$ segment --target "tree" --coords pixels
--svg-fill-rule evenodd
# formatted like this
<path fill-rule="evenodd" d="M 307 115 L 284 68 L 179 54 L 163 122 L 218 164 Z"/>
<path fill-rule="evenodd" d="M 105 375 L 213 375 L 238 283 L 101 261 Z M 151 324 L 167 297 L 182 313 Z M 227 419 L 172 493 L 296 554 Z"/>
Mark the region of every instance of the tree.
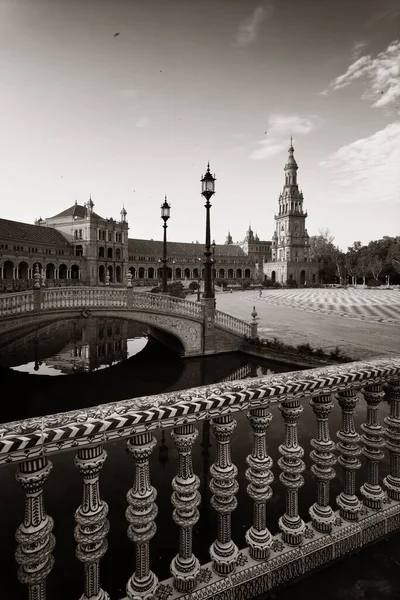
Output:
<path fill-rule="evenodd" d="M 329 229 L 320 229 L 318 235 L 310 237 L 310 250 L 311 260 L 315 261 L 319 263 L 319 277 L 322 282 L 334 282 L 336 276 L 340 270 L 338 267 L 338 261 L 340 253 L 339 249 L 333 244 L 334 238 Z"/>
<path fill-rule="evenodd" d="M 194 292 L 198 290 L 199 284 L 195 281 L 191 281 L 189 285 L 189 289 Z"/>

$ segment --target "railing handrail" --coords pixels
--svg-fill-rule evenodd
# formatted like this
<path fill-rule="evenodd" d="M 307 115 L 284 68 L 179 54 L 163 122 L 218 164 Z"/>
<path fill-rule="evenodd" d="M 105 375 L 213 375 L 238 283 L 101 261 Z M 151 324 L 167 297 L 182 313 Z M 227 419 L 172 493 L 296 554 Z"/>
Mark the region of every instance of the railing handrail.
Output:
<path fill-rule="evenodd" d="M 174 426 L 224 414 L 238 412 L 249 408 L 257 408 L 267 401 L 281 402 L 286 399 L 295 397 L 308 398 L 326 393 L 330 394 L 346 388 L 361 389 L 364 384 L 381 384 L 400 377 L 400 357 L 375 359 L 288 373 L 269 375 L 264 377 L 203 386 L 181 391 L 142 397 L 61 413 L 7 423 L 0 425 L 0 465 L 6 462 L 19 462 L 44 453 L 48 455 L 76 446 L 82 446 L 129 437 L 136 433 Z"/>
<path fill-rule="evenodd" d="M 16 292 L 8 293 L 1 294 L 0 299 L 1 300 L 9 298 L 12 298 L 29 294 L 32 294 L 33 296 L 33 290 L 26 290 L 24 291 L 20 291 Z"/>

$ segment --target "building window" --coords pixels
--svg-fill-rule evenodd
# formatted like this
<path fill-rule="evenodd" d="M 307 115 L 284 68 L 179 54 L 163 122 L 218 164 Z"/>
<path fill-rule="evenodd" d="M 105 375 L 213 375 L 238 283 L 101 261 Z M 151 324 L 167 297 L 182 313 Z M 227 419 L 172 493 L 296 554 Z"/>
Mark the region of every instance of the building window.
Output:
<path fill-rule="evenodd" d="M 110 230 L 108 233 L 108 241 L 111 242 L 112 242 L 112 233 Z"/>

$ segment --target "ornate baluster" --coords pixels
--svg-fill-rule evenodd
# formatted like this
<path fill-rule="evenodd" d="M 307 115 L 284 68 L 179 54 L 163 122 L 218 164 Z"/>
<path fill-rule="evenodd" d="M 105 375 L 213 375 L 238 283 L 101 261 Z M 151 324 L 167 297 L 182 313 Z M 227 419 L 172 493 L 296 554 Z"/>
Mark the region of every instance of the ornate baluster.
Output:
<path fill-rule="evenodd" d="M 127 442 L 127 449 L 133 458 L 135 468 L 132 488 L 128 491 L 127 500 L 129 505 L 126 511 L 126 518 L 130 524 L 128 528 L 128 538 L 135 543 L 136 559 L 136 567 L 134 573 L 128 582 L 126 589 L 127 595 L 130 600 L 141 598 L 150 600 L 153 595 L 159 580 L 150 569 L 149 558 L 149 543 L 156 531 L 156 524 L 154 523 L 158 510 L 155 500 L 157 496 L 155 488 L 151 486 L 149 471 L 149 458 L 157 442 L 150 432 L 140 434 L 135 435 Z"/>
<path fill-rule="evenodd" d="M 250 553 L 253 558 L 258 560 L 267 559 L 270 553 L 271 534 L 267 528 L 266 519 L 266 505 L 267 501 L 272 495 L 272 490 L 270 484 L 273 480 L 273 475 L 271 471 L 272 463 L 272 459 L 268 454 L 266 442 L 266 432 L 273 416 L 268 411 L 270 401 L 266 401 L 262 408 L 253 409 L 248 412 L 247 416 L 253 430 L 253 442 L 252 453 L 248 455 L 246 460 L 249 467 L 246 471 L 246 477 L 249 482 L 247 489 L 248 494 L 254 500 L 253 513 L 253 525 L 246 533 L 246 541 L 250 549 Z"/>
<path fill-rule="evenodd" d="M 93 447 L 80 448 L 74 461 L 83 477 L 83 498 L 82 503 L 75 513 L 76 526 L 74 534 L 77 545 L 76 553 L 78 558 L 84 565 L 85 574 L 84 593 L 80 600 L 108 600 L 109 596 L 100 586 L 100 572 L 99 563 L 101 558 L 107 550 L 107 543 L 106 536 L 109 530 L 109 523 L 106 518 L 108 511 L 108 505 L 100 499 L 99 484 L 99 473 L 106 459 L 107 455 L 101 444 Z"/>
<path fill-rule="evenodd" d="M 378 420 L 378 406 L 385 394 L 382 389 L 382 385 L 370 385 L 365 387 L 362 391 L 367 404 L 367 416 L 366 423 L 362 424 L 361 428 L 363 432 L 361 439 L 365 445 L 362 451 L 367 460 L 367 470 L 368 468 L 367 482 L 360 489 L 364 505 L 370 508 L 377 510 L 382 508 L 382 502 L 385 495 L 379 483 L 379 461 L 385 457 L 382 449 L 384 442 L 382 435 L 383 429 Z"/>
<path fill-rule="evenodd" d="M 43 488 L 52 468 L 52 463 L 45 457 L 39 457 L 20 463 L 16 477 L 25 492 L 25 502 L 24 521 L 18 528 L 16 532 L 16 540 L 19 544 L 16 551 L 15 557 L 19 565 L 18 576 L 21 583 L 29 585 L 29 600 L 46 600 L 46 579 L 53 567 L 54 561 L 52 553 L 55 543 L 55 539 L 52 533 L 53 525 L 53 519 L 45 513 L 43 494 Z"/>
<path fill-rule="evenodd" d="M 171 563 L 171 572 L 174 578 L 174 585 L 179 592 L 191 592 L 197 584 L 197 577 L 200 570 L 200 564 L 192 552 L 192 533 L 193 525 L 199 520 L 199 512 L 197 508 L 201 500 L 198 490 L 200 483 L 199 478 L 193 474 L 192 457 L 192 447 L 199 433 L 193 423 L 174 428 L 171 436 L 178 450 L 178 473 L 172 481 L 173 492 L 172 497 L 172 503 L 175 508 L 173 512 L 173 519 L 179 527 L 179 552 Z"/>
<path fill-rule="evenodd" d="M 386 487 L 388 496 L 394 500 L 400 500 L 400 380 L 396 380 L 384 387 L 390 404 L 390 414 L 384 420 L 387 426 L 385 433 L 386 440 L 386 446 L 389 452 L 390 462 L 390 473 L 384 479 L 384 483 Z"/>
<path fill-rule="evenodd" d="M 283 417 L 286 431 L 284 444 L 279 446 L 279 451 L 282 456 L 278 461 L 278 464 L 282 470 L 279 478 L 282 484 L 286 486 L 286 513 L 279 518 L 279 527 L 282 533 L 282 539 L 289 545 L 299 545 L 302 541 L 306 526 L 304 522 L 300 517 L 298 513 L 298 489 L 304 485 L 304 479 L 301 474 L 305 469 L 305 464 L 301 459 L 304 454 L 304 450 L 298 443 L 298 439 L 297 422 L 303 410 L 299 399 L 294 398 L 285 400 L 278 405 Z"/>
<path fill-rule="evenodd" d="M 338 393 L 338 401 L 342 411 L 342 428 L 337 434 L 338 439 L 337 448 L 340 453 L 338 461 L 343 470 L 344 482 L 344 489 L 339 495 L 336 500 L 339 507 L 340 516 L 347 521 L 353 521 L 358 519 L 358 514 L 361 509 L 361 503 L 355 493 L 355 471 L 361 467 L 361 461 L 357 458 L 361 451 L 358 445 L 360 438 L 359 434 L 355 431 L 354 418 L 354 413 L 355 407 L 358 401 L 357 392 L 351 388 L 347 390 L 343 390 Z"/>
<path fill-rule="evenodd" d="M 310 507 L 309 511 L 312 521 L 313 527 L 320 532 L 331 532 L 335 516 L 334 512 L 329 503 L 329 498 L 330 482 L 335 476 L 335 472 L 332 467 L 336 462 L 336 458 L 333 453 L 335 446 L 334 442 L 330 439 L 328 419 L 333 406 L 331 394 L 325 394 L 313 398 L 310 402 L 317 420 L 317 432 L 316 437 L 311 440 L 311 445 L 313 449 L 310 453 L 310 457 L 315 464 L 310 467 L 313 474 L 317 479 L 317 502 Z"/>
<path fill-rule="evenodd" d="M 211 479 L 210 484 L 210 489 L 212 493 L 211 502 L 212 507 L 217 511 L 218 523 L 218 529 L 217 538 L 210 547 L 210 556 L 213 562 L 213 568 L 218 574 L 223 576 L 231 573 L 235 568 L 238 555 L 238 548 L 231 539 L 231 513 L 236 509 L 237 503 L 235 496 L 239 487 L 236 478 L 238 470 L 236 466 L 231 463 L 230 438 L 237 424 L 230 414 L 211 420 L 212 429 L 217 441 L 216 461 L 210 468 Z"/>

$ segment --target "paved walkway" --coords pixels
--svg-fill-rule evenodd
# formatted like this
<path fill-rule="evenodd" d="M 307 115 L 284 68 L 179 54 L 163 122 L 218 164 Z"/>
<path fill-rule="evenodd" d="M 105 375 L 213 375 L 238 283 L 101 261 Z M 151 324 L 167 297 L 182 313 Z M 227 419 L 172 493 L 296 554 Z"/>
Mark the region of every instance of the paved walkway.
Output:
<path fill-rule="evenodd" d="M 314 348 L 320 347 L 329 352 L 337 346 L 348 355 L 356 360 L 378 356 L 400 356 L 400 290 L 382 290 L 340 289 L 264 290 L 261 298 L 258 291 L 238 291 L 231 293 L 225 292 L 217 295 L 217 309 L 247 321 L 251 320 L 252 309 L 255 305 L 259 318 L 259 336 L 270 339 L 276 337 L 281 341 L 295 346 L 307 342 Z"/>

